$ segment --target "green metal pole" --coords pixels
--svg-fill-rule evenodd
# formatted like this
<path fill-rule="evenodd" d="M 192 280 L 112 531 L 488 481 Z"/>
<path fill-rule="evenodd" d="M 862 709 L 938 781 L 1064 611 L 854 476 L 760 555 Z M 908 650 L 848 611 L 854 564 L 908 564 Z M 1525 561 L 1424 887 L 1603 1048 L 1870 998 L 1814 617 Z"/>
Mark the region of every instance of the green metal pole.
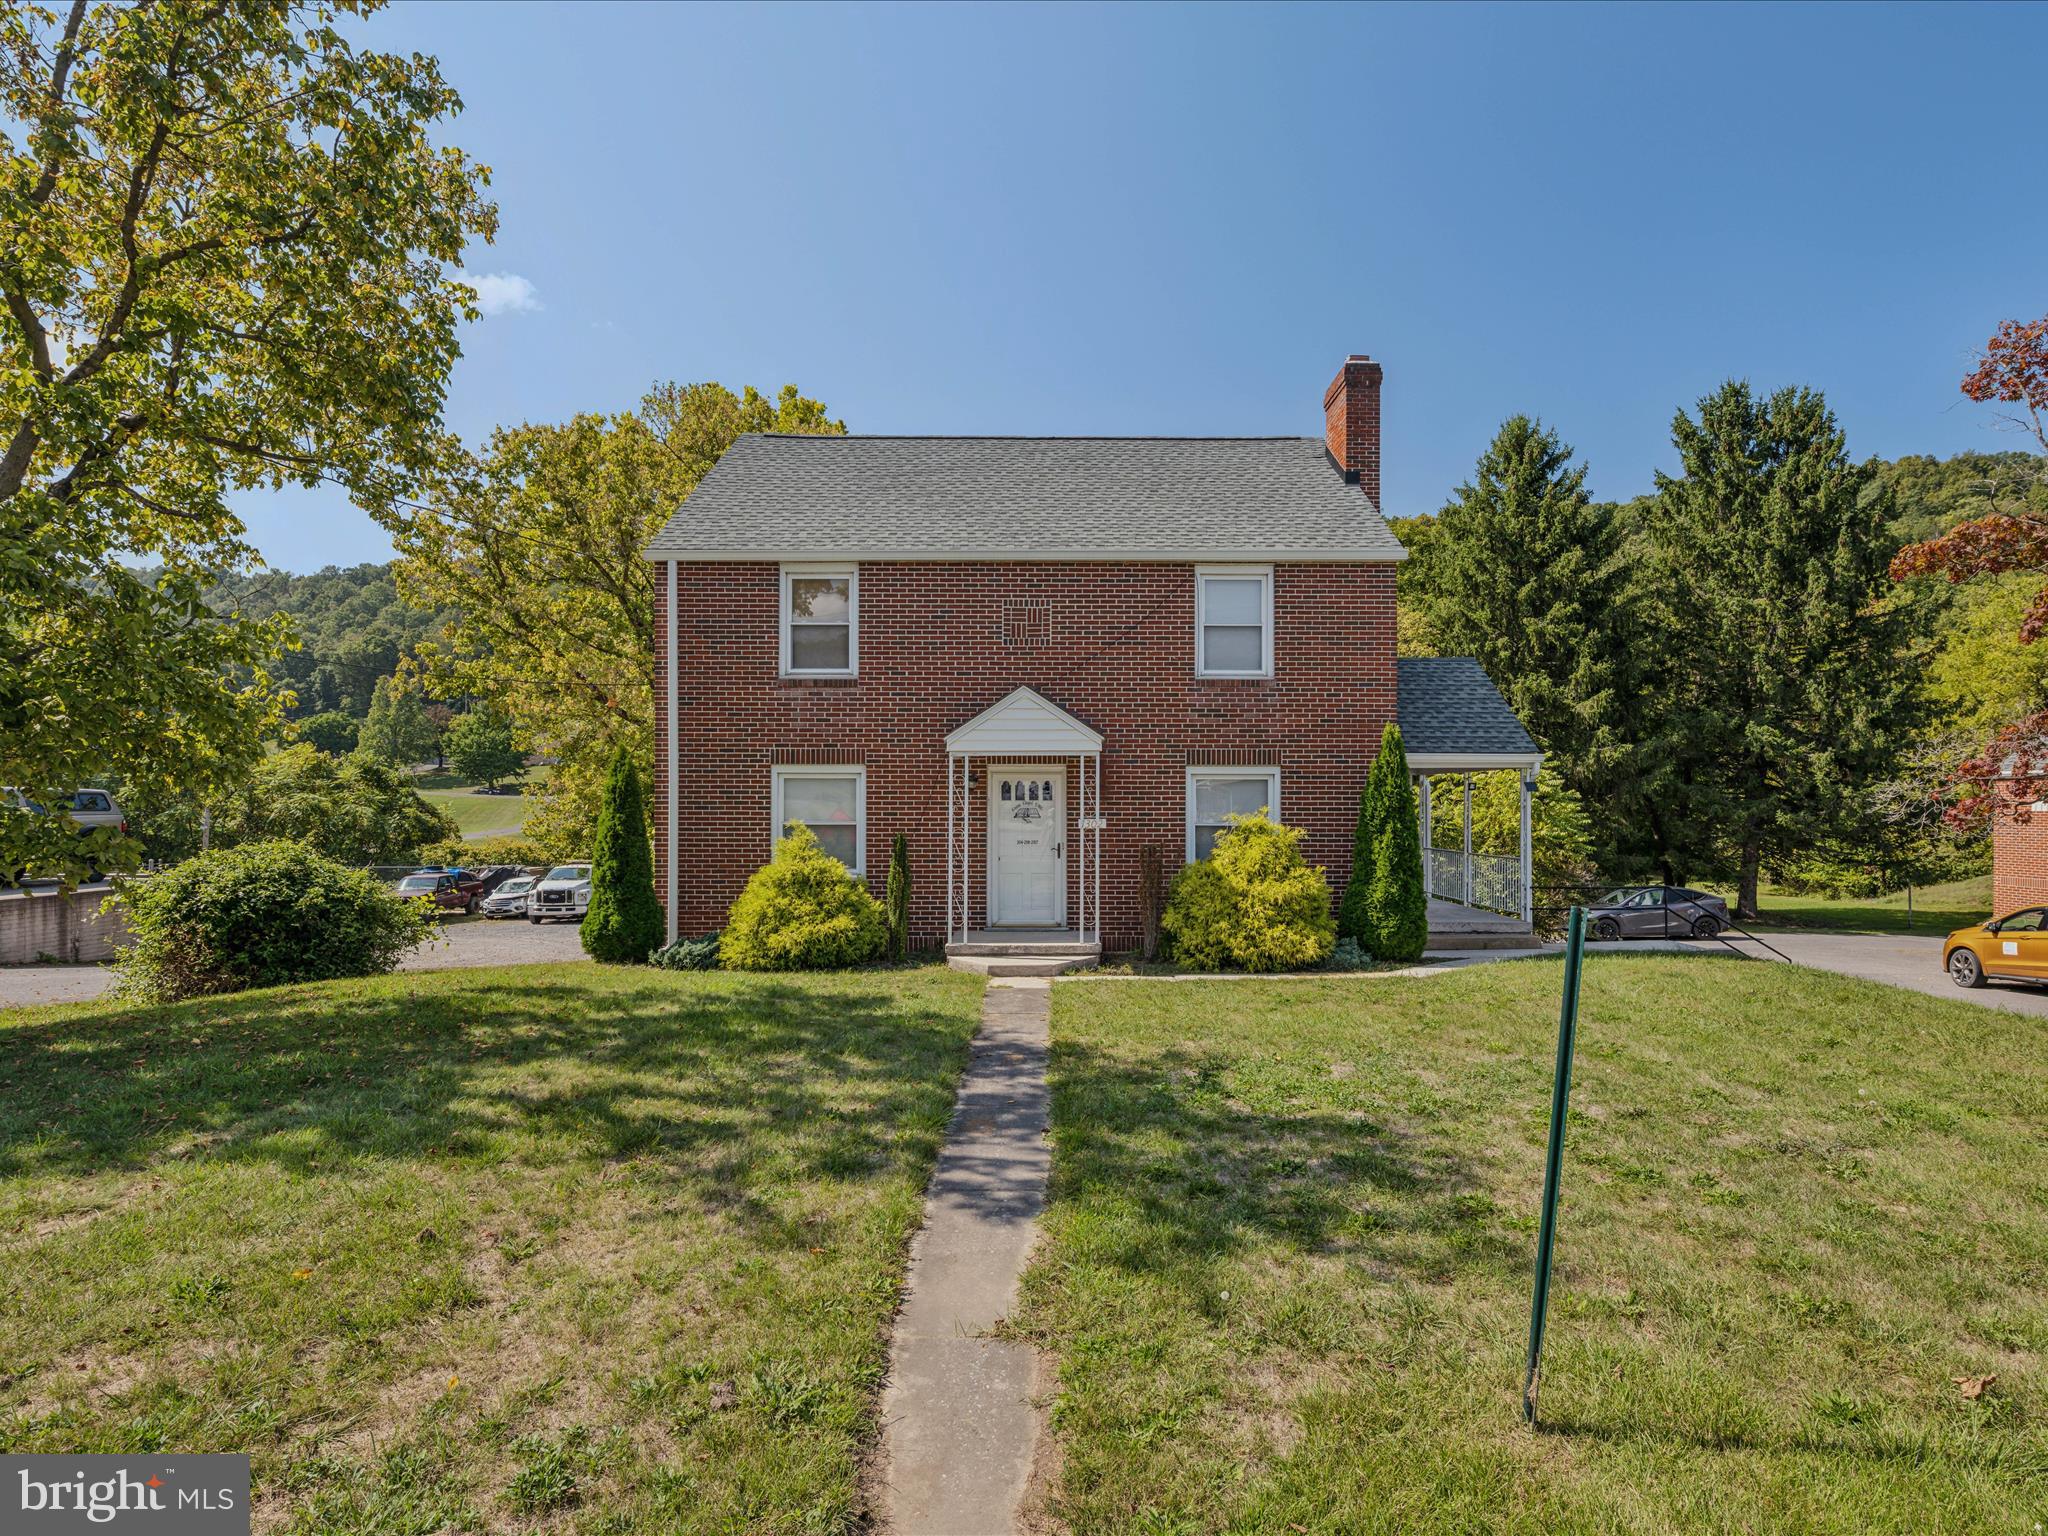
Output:
<path fill-rule="evenodd" d="M 1565 968 L 1537 1254 L 1523 1398 L 1524 1419 L 1532 1427 L 1536 1422 L 1540 1366 L 1553 1261 L 1567 1108 L 1576 1030 L 1585 934 L 1585 910 L 1580 906 L 1570 908 L 1566 942 Z"/>

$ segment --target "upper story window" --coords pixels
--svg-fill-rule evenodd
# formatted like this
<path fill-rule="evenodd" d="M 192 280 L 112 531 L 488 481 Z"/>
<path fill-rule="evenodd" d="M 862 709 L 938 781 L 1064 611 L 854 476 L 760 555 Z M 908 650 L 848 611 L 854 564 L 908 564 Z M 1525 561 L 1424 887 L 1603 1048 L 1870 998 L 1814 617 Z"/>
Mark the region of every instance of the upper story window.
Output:
<path fill-rule="evenodd" d="M 1273 674 L 1273 573 L 1271 567 L 1238 567 L 1212 566 L 1196 568 L 1196 638 L 1198 675 L 1217 677 L 1266 677 Z"/>
<path fill-rule="evenodd" d="M 781 672 L 795 676 L 854 676 L 858 667 L 858 567 L 851 565 L 784 565 L 781 571 Z"/>

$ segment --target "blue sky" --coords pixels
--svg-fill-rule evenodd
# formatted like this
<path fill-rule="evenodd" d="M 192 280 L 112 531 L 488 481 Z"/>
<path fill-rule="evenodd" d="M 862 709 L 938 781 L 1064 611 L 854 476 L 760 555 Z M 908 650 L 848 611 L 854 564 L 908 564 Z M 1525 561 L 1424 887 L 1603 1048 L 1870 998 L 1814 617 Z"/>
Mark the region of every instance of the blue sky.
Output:
<path fill-rule="evenodd" d="M 657 379 L 801 385 L 858 431 L 965 433 L 1318 433 L 1321 391 L 1346 351 L 1385 362 L 1385 507 L 1392 516 L 1436 509 L 1506 415 L 1526 410 L 1557 426 L 1590 464 L 1596 495 L 1633 495 L 1671 461 L 1669 418 L 1728 375 L 1824 389 L 1861 456 L 2016 447 L 1955 384 L 1998 318 L 2048 311 L 2048 211 L 2041 200 L 2037 62 L 2048 55 L 2048 7 L 957 7 L 403 5 L 356 29 L 366 43 L 437 54 L 468 106 L 446 135 L 492 166 L 502 231 L 467 264 L 493 277 L 497 311 L 467 328 L 448 423 L 476 442 L 495 424 L 627 408 Z M 252 537 L 271 564 L 291 570 L 389 556 L 381 531 L 339 497 L 292 494 L 247 502 Z"/>

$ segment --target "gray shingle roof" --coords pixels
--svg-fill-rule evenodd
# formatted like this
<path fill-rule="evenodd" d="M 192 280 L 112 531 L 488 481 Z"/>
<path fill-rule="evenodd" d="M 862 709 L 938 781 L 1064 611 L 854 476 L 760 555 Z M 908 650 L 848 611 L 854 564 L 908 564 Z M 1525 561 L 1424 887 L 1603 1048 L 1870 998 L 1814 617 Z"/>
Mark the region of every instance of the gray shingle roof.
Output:
<path fill-rule="evenodd" d="M 814 436 L 747 434 L 739 438 L 648 546 L 648 555 L 742 560 L 850 556 L 868 559 L 1034 558 L 1399 560 L 1403 548 L 1356 483 L 1346 480 L 1318 438 L 1081 438 Z"/>
<path fill-rule="evenodd" d="M 1407 754 L 1537 755 L 1540 750 L 1474 658 L 1459 658 L 1398 658 L 1398 718 Z"/>

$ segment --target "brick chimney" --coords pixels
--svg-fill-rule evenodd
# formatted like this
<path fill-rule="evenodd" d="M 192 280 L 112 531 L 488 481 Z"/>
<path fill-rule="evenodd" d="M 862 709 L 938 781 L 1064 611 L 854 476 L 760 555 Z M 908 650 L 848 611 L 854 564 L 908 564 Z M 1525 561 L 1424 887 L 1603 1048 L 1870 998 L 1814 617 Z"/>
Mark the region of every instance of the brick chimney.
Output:
<path fill-rule="evenodd" d="M 1382 365 L 1361 354 L 1348 357 L 1327 389 L 1324 401 L 1327 449 L 1350 478 L 1354 479 L 1376 509 L 1380 509 L 1380 393 L 1383 374 Z"/>

